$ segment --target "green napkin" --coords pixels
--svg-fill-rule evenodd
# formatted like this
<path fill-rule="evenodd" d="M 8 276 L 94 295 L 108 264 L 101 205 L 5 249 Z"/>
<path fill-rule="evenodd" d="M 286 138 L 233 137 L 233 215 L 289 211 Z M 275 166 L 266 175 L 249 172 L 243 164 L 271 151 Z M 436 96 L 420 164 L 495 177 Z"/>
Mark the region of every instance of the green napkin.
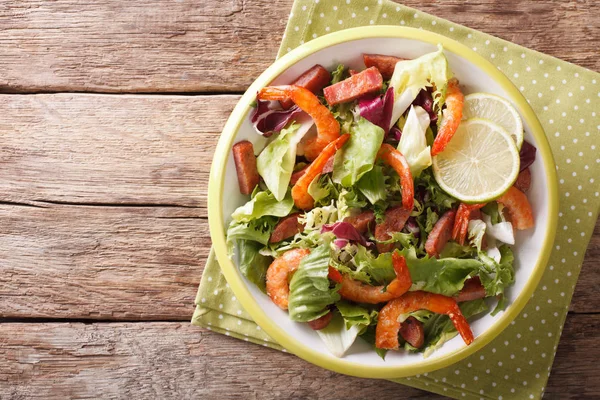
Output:
<path fill-rule="evenodd" d="M 457 398 L 509 398 L 532 399 L 541 397 L 546 384 L 585 252 L 593 231 L 599 209 L 600 152 L 597 147 L 600 136 L 600 118 L 595 110 L 600 110 L 600 74 L 591 71 L 482 33 L 392 2 L 383 0 L 297 0 L 293 6 L 278 57 L 312 39 L 338 30 L 360 26 L 378 24 L 408 26 L 440 33 L 467 45 L 492 62 L 514 82 L 528 100 L 542 123 L 556 159 L 560 193 L 559 225 L 553 252 L 546 270 L 537 290 L 519 317 L 501 334 L 483 349 L 457 364 L 428 374 L 395 380 L 399 383 Z M 204 270 L 197 297 L 193 323 L 224 334 L 285 351 L 257 326 L 236 299 L 224 278 L 212 251 Z"/>

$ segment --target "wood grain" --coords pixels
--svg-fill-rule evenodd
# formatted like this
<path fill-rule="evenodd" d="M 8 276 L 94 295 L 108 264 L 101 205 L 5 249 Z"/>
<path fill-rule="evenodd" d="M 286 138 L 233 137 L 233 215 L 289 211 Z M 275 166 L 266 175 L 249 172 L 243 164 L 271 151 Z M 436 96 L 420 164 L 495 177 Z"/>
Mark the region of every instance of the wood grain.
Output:
<path fill-rule="evenodd" d="M 437 399 L 442 397 L 386 381 L 352 378 L 324 370 L 291 355 L 279 352 L 180 323 L 150 322 L 146 323 L 84 323 L 0 324 L 0 399 L 56 399 L 65 397 L 83 399 L 108 398 L 122 398 L 124 394 L 132 398 L 186 399 L 191 398 L 232 399 L 257 399 L 268 398 L 321 399 L 412 398 Z M 597 378 L 595 353 L 600 334 L 600 316 L 571 315 L 567 320 L 546 393 L 546 399 L 591 399 L 600 397 L 600 382 Z"/>
<path fill-rule="evenodd" d="M 113 320 L 190 320 L 194 307 L 194 298 L 210 245 L 207 220 L 198 216 L 198 209 L 171 207 L 97 207 L 48 205 L 48 208 L 7 205 L 0 205 L 0 272 L 0 318 L 67 318 Z"/>
<path fill-rule="evenodd" d="M 0 92 L 74 91 L 113 92 L 242 92 L 274 60 L 293 0 L 230 0 L 217 2 L 185 0 L 171 1 L 149 0 L 143 2 L 106 0 L 26 0 L 0 3 L 0 42 L 2 46 L 2 73 L 0 77 Z M 600 23 L 600 3 L 594 0 L 538 0 L 534 2 L 511 1 L 509 7 L 506 0 L 480 0 L 465 2 L 461 0 L 402 0 L 404 4 L 600 72 Z"/>
<path fill-rule="evenodd" d="M 54 95 L 0 95 L 0 135 L 2 139 L 0 146 L 0 201 L 26 203 L 37 200 L 74 203 L 131 204 L 156 205 L 165 204 L 205 208 L 209 170 L 215 146 L 223 125 L 240 96 L 155 96 L 58 94 Z"/>

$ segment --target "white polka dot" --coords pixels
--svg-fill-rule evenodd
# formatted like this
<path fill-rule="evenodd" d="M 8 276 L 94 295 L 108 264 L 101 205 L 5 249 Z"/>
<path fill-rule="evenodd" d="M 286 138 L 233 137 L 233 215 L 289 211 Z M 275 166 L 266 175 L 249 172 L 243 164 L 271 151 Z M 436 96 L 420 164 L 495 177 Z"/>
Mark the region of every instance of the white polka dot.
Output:
<path fill-rule="evenodd" d="M 222 309 L 223 308 L 223 304 L 219 304 L 219 309 Z"/>
<path fill-rule="evenodd" d="M 517 74 L 516 72 L 514 75 L 515 78 L 518 78 L 519 76 L 518 72 Z"/>
<path fill-rule="evenodd" d="M 455 374 L 458 375 L 460 374 L 460 371 L 459 370 L 455 370 Z"/>
<path fill-rule="evenodd" d="M 209 276 L 207 279 L 209 282 L 212 282 L 213 278 Z"/>
<path fill-rule="evenodd" d="M 434 19 L 431 23 L 431 24 L 435 26 L 437 23 Z"/>
<path fill-rule="evenodd" d="M 330 31 L 330 27 L 328 25 L 325 29 L 326 31 Z"/>
<path fill-rule="evenodd" d="M 343 21 L 342 20 L 338 20 L 338 24 L 341 24 L 339 25 L 343 24 Z"/>
<path fill-rule="evenodd" d="M 356 14 L 354 13 L 352 13 L 351 17 L 354 18 L 356 17 Z"/>
<path fill-rule="evenodd" d="M 450 27 L 449 30 L 451 32 L 455 31 L 454 30 L 454 27 Z"/>
<path fill-rule="evenodd" d="M 317 38 L 317 34 L 315 32 L 312 36 L 313 38 Z"/>
<path fill-rule="evenodd" d="M 201 300 L 202 303 L 205 303 L 206 301 L 205 297 L 204 299 L 203 297 Z"/>
<path fill-rule="evenodd" d="M 324 17 L 324 13 L 320 13 L 320 17 L 323 18 Z"/>
<path fill-rule="evenodd" d="M 374 24 L 374 20 L 370 20 L 369 24 L 370 22 L 370 25 L 373 25 Z"/>
<path fill-rule="evenodd" d="M 495 58 L 495 54 L 493 52 L 490 56 L 492 59 Z"/>
<path fill-rule="evenodd" d="M 403 20 L 402 19 L 400 23 L 402 24 L 400 25 L 405 25 L 405 21 Z"/>
<path fill-rule="evenodd" d="M 512 59 L 508 61 L 508 64 L 510 65 L 514 64 L 513 63 Z"/>
<path fill-rule="evenodd" d="M 218 295 L 218 289 L 214 290 L 213 294 L 216 295 Z"/>
<path fill-rule="evenodd" d="M 333 10 L 336 11 L 337 11 L 338 7 L 337 6 L 333 6 Z"/>
<path fill-rule="evenodd" d="M 498 366 L 502 367 L 500 366 L 502 366 L 502 362 L 500 360 L 498 363 Z"/>
<path fill-rule="evenodd" d="M 473 51 L 477 51 L 477 47 L 473 47 Z"/>
<path fill-rule="evenodd" d="M 295 31 L 299 31 L 299 27 L 297 25 L 294 29 Z"/>
<path fill-rule="evenodd" d="M 219 314 L 218 318 L 221 319 L 223 319 L 223 315 L 221 314 Z"/>
<path fill-rule="evenodd" d="M 306 6 L 304 6 L 306 5 L 302 6 L 302 10 L 305 11 L 306 11 Z"/>

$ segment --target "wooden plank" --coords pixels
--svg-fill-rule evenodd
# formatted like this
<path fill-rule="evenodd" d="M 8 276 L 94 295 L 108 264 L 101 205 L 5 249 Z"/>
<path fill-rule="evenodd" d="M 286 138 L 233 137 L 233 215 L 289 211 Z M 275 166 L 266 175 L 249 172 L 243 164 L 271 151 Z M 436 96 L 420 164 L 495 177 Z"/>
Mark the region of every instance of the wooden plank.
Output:
<path fill-rule="evenodd" d="M 143 2 L 104 0 L 29 0 L 2 3 L 0 7 L 0 42 L 2 46 L 2 73 L 0 77 L 0 91 L 11 92 L 68 91 L 122 92 L 242 92 L 274 60 L 293 0 L 218 1 L 168 1 L 152 0 Z M 465 2 L 461 0 L 403 0 L 401 3 L 595 70 L 600 71 L 600 59 L 596 56 L 600 50 L 600 3 L 594 0 L 539 0 L 531 3 L 514 0 L 481 0 Z"/>
<path fill-rule="evenodd" d="M 134 398 L 176 398 L 247 399 L 270 398 L 353 399 L 378 398 L 419 398 L 436 399 L 441 397 L 387 381 L 353 378 L 326 371 L 293 356 L 193 327 L 185 323 L 150 322 L 146 323 L 46 323 L 32 324 L 14 323 L 0 324 L 0 398 L 6 399 L 119 398 L 125 395 Z M 600 339 L 600 315 L 569 315 L 546 392 L 547 398 L 566 399 L 597 398 L 600 394 L 597 359 L 600 355 L 597 344 Z"/>
<path fill-rule="evenodd" d="M 57 205 L 40 203 L 47 208 L 24 206 L 0 205 L 0 260 L 0 318 L 54 318 L 116 320 L 170 320 L 185 321 L 190 319 L 197 287 L 211 243 L 206 219 L 201 217 L 204 209 L 177 207 L 114 207 Z M 600 275 L 595 267 L 600 260 L 598 252 L 600 235 L 595 235 L 570 310 L 577 312 L 600 312 L 600 306 L 596 300 Z"/>
<path fill-rule="evenodd" d="M 47 208 L 7 205 L 0 205 L 0 216 L 2 223 L 0 229 L 0 317 L 31 318 L 73 318 L 123 320 L 189 320 L 194 310 L 194 298 L 210 245 L 207 220 L 199 216 L 199 209 L 171 207 L 119 207 L 51 206 Z"/>
<path fill-rule="evenodd" d="M 24 203 L 35 201 L 124 204 L 162 204 L 201 207 L 204 212 L 209 170 L 215 146 L 223 125 L 240 96 L 155 96 L 58 94 L 44 95 L 0 95 L 0 135 L 2 139 L 0 151 L 3 155 L 0 176 L 0 201 Z"/>

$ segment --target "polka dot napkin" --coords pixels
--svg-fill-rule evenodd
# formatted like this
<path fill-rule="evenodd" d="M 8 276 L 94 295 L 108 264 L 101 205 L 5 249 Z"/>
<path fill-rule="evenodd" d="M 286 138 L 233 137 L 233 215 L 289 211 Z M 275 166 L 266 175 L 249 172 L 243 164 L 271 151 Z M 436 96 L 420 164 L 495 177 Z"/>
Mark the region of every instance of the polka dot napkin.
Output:
<path fill-rule="evenodd" d="M 395 380 L 400 383 L 457 398 L 479 399 L 540 398 L 543 393 L 580 269 L 599 211 L 600 142 L 600 74 L 585 69 L 482 33 L 389 1 L 361 0 L 297 0 L 294 4 L 280 50 L 279 57 L 306 41 L 337 30 L 372 24 L 401 25 L 430 30 L 447 36 L 469 46 L 493 63 L 514 82 L 531 104 L 542 123 L 556 159 L 560 194 L 559 227 L 551 258 L 537 290 L 519 317 L 501 334 L 483 349 L 453 366 L 424 375 Z M 221 333 L 277 349 L 283 350 L 256 325 L 237 300 L 221 273 L 215 257 L 211 251 L 199 288 L 193 323 Z"/>

